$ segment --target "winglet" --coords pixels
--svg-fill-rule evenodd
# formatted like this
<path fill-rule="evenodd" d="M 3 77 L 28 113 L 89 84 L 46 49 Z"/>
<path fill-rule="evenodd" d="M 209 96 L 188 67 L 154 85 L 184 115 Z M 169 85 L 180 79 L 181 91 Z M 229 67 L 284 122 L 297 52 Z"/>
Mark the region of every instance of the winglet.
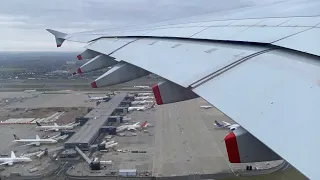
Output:
<path fill-rule="evenodd" d="M 61 47 L 62 43 L 64 42 L 67 35 L 67 34 L 60 32 L 50 29 L 46 29 L 46 30 L 55 36 L 57 47 Z"/>

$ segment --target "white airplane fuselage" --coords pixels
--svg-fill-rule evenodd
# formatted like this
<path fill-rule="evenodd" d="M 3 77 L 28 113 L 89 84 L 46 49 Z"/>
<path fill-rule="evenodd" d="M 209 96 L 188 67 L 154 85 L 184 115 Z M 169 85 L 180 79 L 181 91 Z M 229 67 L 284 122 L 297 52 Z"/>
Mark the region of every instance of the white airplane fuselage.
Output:
<path fill-rule="evenodd" d="M 151 88 L 148 86 L 134 86 L 135 88 L 146 89 Z"/>
<path fill-rule="evenodd" d="M 128 111 L 134 111 L 134 110 L 138 111 L 142 111 L 146 110 L 146 107 L 142 106 L 138 107 L 128 107 Z"/>
<path fill-rule="evenodd" d="M 144 100 L 153 99 L 153 97 L 151 96 L 140 96 L 133 98 L 136 100 Z"/>
<path fill-rule="evenodd" d="M 32 161 L 29 157 L 25 157 L 21 156 L 22 157 L 16 157 L 14 152 L 12 150 L 11 153 L 11 157 L 7 158 L 0 158 L 0 165 L 8 165 L 10 166 L 17 162 L 28 162 Z"/>
<path fill-rule="evenodd" d="M 7 162 L 12 162 L 12 163 L 8 163 L 8 165 L 13 165 L 13 163 L 19 162 L 31 162 L 32 160 L 30 158 L 26 157 L 17 157 L 13 158 L 0 158 L 0 162 L 2 163 Z"/>
<path fill-rule="evenodd" d="M 73 126 L 38 126 L 35 128 L 39 129 L 48 130 L 52 130 L 57 131 L 62 130 L 73 129 Z"/>
<path fill-rule="evenodd" d="M 18 139 L 14 140 L 13 141 L 13 142 L 22 143 L 34 143 L 34 145 L 39 146 L 41 144 L 52 144 L 57 143 L 57 141 L 53 139 L 21 139 L 17 140 Z"/>
<path fill-rule="evenodd" d="M 152 95 L 152 93 L 138 93 L 138 96 L 147 96 Z"/>

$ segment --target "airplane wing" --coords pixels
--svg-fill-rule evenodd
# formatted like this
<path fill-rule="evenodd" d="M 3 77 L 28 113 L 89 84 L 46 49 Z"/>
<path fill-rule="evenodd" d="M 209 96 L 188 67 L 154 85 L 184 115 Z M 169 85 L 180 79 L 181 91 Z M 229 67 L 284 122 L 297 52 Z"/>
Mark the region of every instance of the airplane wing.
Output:
<path fill-rule="evenodd" d="M 230 126 L 231 124 L 225 121 L 221 121 L 226 125 L 224 126 Z"/>
<path fill-rule="evenodd" d="M 20 147 L 27 146 L 34 145 L 38 144 L 36 142 L 32 142 L 30 143 L 21 145 Z"/>
<path fill-rule="evenodd" d="M 320 1 L 314 0 L 292 0 L 261 6 L 231 10 L 141 26 L 67 34 L 49 30 L 56 38 L 58 47 L 65 40 L 90 43 L 86 46 L 86 51 L 79 55 L 78 59 L 91 59 L 98 55 L 103 55 L 87 65 L 95 69 L 97 64 L 102 68 L 112 63 L 117 63 L 112 69 L 94 81 L 91 85 L 94 88 L 120 83 L 152 73 L 160 76 L 184 90 L 190 90 L 203 98 L 234 120 L 279 155 L 304 174 L 311 179 L 319 179 L 320 175 L 317 169 L 317 164 L 320 159 L 317 155 L 320 150 L 320 146 L 317 139 L 320 135 L 320 131 L 310 131 L 309 126 L 301 125 L 300 121 L 305 118 L 316 127 L 320 125 L 319 117 L 320 95 L 320 35 Z M 126 73 L 126 77 L 118 76 Z M 162 99 L 156 103 L 164 103 Z"/>
<path fill-rule="evenodd" d="M 60 127 L 56 127 L 54 128 L 47 128 L 46 131 L 54 131 L 58 128 Z"/>
<path fill-rule="evenodd" d="M 127 127 L 128 132 L 129 131 L 131 130 L 135 131 L 137 129 L 133 127 Z"/>
<path fill-rule="evenodd" d="M 1 163 L 0 162 L 0 167 L 2 165 L 13 164 L 13 161 L 9 161 Z"/>

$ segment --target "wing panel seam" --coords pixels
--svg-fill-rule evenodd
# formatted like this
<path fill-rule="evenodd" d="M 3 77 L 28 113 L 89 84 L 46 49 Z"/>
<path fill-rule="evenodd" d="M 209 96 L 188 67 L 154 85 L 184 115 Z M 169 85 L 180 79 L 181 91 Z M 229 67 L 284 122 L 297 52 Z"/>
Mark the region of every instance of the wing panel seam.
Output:
<path fill-rule="evenodd" d="M 134 40 L 127 43 L 116 49 L 107 55 L 109 55 L 109 56 L 115 52 L 130 44 L 141 39 L 142 38 L 138 38 Z"/>
<path fill-rule="evenodd" d="M 247 56 L 240 59 L 222 68 L 217 70 L 193 83 L 190 85 L 188 85 L 192 88 L 190 89 L 194 89 L 198 87 L 216 77 L 233 68 L 246 61 L 251 59 L 252 58 L 260 55 L 273 50 L 277 49 L 279 48 L 268 48 L 270 49 L 263 50 Z"/>
<path fill-rule="evenodd" d="M 306 29 L 293 34 L 289 35 L 285 37 L 283 37 L 272 42 L 270 42 L 271 44 L 282 40 L 290 37 L 301 33 L 305 32 L 314 28 L 316 27 L 312 27 L 307 29 Z"/>

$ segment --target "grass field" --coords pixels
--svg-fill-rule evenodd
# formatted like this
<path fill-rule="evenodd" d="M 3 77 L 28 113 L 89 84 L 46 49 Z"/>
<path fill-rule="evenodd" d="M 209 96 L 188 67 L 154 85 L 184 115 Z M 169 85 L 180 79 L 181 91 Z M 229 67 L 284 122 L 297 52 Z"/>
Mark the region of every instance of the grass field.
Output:
<path fill-rule="evenodd" d="M 0 73 L 7 72 L 15 72 L 24 71 L 24 69 L 22 68 L 4 68 L 0 67 Z"/>

